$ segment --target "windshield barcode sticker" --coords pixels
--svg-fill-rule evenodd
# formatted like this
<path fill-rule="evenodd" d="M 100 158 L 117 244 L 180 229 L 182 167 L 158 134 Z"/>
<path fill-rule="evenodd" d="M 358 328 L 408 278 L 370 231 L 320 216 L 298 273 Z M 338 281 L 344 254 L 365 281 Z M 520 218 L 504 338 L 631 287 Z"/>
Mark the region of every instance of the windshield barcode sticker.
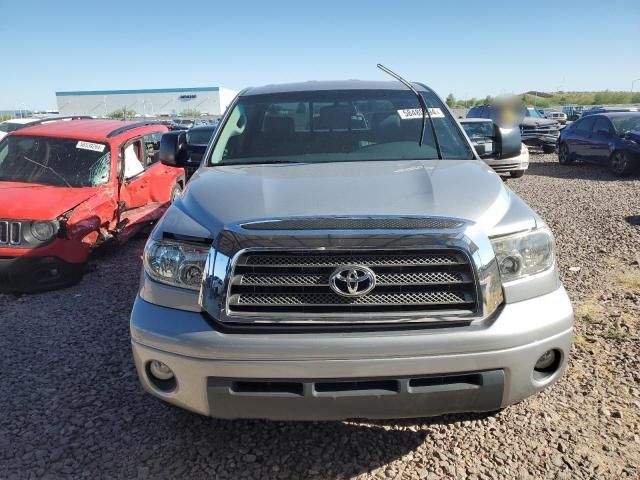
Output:
<path fill-rule="evenodd" d="M 103 152 L 105 148 L 105 145 L 97 143 L 95 143 L 84 141 L 78 141 L 76 148 L 81 149 L 89 150 L 99 152 Z"/>
<path fill-rule="evenodd" d="M 406 109 L 396 110 L 401 119 L 421 119 L 423 115 L 422 109 L 419 108 L 415 109 Z M 440 108 L 428 108 L 429 113 L 432 118 L 444 118 L 444 114 Z"/>

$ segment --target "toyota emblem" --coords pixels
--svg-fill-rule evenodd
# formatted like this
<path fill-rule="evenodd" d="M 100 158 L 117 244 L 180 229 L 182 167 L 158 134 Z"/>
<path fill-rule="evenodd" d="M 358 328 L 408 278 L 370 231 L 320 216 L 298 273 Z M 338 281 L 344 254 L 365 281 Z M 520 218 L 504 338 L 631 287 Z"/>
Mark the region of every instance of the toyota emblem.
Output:
<path fill-rule="evenodd" d="M 366 295 L 375 287 L 376 281 L 375 273 L 369 268 L 362 266 L 354 266 L 349 265 L 338 267 L 330 276 L 329 281 L 331 289 L 339 295 L 347 297 L 356 297 Z"/>

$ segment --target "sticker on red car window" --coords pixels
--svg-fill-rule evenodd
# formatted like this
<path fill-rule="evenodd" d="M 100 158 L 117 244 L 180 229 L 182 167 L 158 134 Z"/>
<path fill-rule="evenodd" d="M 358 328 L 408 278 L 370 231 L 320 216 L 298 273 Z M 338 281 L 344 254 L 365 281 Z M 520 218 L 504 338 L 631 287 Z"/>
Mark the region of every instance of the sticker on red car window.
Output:
<path fill-rule="evenodd" d="M 406 109 L 396 110 L 401 119 L 405 120 L 408 119 L 421 119 L 423 115 L 422 109 L 417 108 L 413 109 Z M 428 108 L 429 113 L 432 118 L 444 118 L 444 114 L 440 108 Z"/>
<path fill-rule="evenodd" d="M 96 143 L 84 141 L 78 141 L 76 148 L 81 149 L 94 151 L 99 152 L 103 152 L 105 148 L 105 145 L 103 144 Z"/>

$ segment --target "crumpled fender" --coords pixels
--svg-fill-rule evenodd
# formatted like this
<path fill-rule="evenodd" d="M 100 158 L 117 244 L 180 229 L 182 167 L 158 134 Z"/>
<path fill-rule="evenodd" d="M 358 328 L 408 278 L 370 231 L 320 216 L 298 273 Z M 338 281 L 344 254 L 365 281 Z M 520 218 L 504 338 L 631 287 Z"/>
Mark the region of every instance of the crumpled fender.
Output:
<path fill-rule="evenodd" d="M 68 240 L 77 241 L 92 247 L 96 244 L 101 233 L 106 234 L 115 227 L 117 203 L 115 199 L 117 198 L 117 193 L 111 185 L 108 185 L 103 188 L 100 188 L 96 194 L 67 212 L 65 236 Z"/>

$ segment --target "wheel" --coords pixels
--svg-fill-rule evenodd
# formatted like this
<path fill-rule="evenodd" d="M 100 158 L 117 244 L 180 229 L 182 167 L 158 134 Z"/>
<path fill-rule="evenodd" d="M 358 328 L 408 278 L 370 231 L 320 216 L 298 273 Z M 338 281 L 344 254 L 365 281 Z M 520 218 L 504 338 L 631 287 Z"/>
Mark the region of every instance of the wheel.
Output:
<path fill-rule="evenodd" d="M 568 165 L 573 164 L 575 160 L 574 155 L 570 153 L 568 145 L 566 143 L 562 143 L 559 148 L 558 157 L 560 164 L 564 165 Z"/>
<path fill-rule="evenodd" d="M 510 172 L 510 176 L 513 178 L 520 178 L 524 176 L 525 172 L 525 170 L 515 170 L 517 171 L 512 171 Z"/>
<path fill-rule="evenodd" d="M 548 154 L 550 153 L 554 153 L 555 151 L 555 145 L 543 145 L 542 148 L 544 153 Z"/>
<path fill-rule="evenodd" d="M 622 151 L 616 151 L 611 155 L 610 162 L 610 168 L 613 174 L 617 176 L 627 176 L 631 174 L 635 168 L 635 166 L 626 153 Z"/>
<path fill-rule="evenodd" d="M 172 188 L 170 195 L 170 203 L 173 204 L 176 199 L 181 195 L 182 191 L 182 186 L 178 183 L 176 183 Z"/>

